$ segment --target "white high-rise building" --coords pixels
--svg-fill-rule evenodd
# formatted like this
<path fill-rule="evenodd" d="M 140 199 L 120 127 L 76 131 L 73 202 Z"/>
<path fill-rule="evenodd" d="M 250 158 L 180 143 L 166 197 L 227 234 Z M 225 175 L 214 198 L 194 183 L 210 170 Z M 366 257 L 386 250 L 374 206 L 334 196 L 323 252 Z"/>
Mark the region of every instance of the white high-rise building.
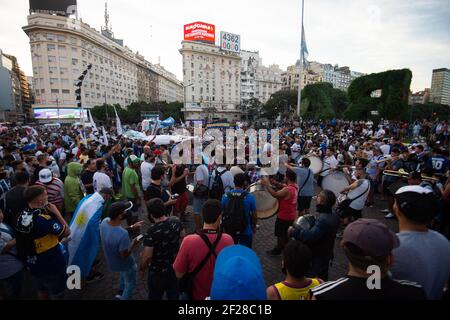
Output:
<path fill-rule="evenodd" d="M 270 98 L 274 94 L 282 89 L 282 80 L 281 80 L 283 72 L 278 65 L 273 65 L 266 67 L 261 64 L 258 66 L 256 76 L 256 96 L 261 103 L 265 104 Z"/>
<path fill-rule="evenodd" d="M 155 67 L 159 73 L 151 72 L 152 64 L 123 44 L 123 40 L 116 39 L 108 25 L 109 17 L 105 11 L 106 26 L 99 32 L 80 20 L 68 17 L 38 13 L 28 15 L 28 25 L 22 28 L 29 37 L 32 58 L 33 74 L 33 85 L 35 97 L 34 109 L 71 109 L 78 108 L 75 91 L 78 79 L 89 64 L 93 66 L 84 80 L 81 95 L 83 107 L 89 108 L 106 103 L 111 104 L 118 104 L 125 107 L 132 103 L 141 100 L 148 102 L 161 100 L 171 102 L 181 99 L 182 85 L 174 75 L 160 67 Z"/>
<path fill-rule="evenodd" d="M 242 113 L 241 108 L 241 58 L 238 54 L 227 53 L 221 50 L 221 48 L 213 44 L 189 41 L 183 41 L 180 51 L 183 58 L 183 64 L 185 107 L 185 120 L 226 120 L 230 122 L 240 121 Z"/>

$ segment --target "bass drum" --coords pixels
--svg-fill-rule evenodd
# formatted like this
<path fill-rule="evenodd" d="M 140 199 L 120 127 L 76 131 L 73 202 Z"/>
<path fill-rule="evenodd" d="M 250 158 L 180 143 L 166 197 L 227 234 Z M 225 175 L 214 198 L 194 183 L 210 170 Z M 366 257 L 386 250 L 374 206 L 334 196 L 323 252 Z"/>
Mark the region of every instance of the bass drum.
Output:
<path fill-rule="evenodd" d="M 276 215 L 279 209 L 279 205 L 278 200 L 271 195 L 261 184 L 255 183 L 250 186 L 246 191 L 251 194 L 255 197 L 256 203 L 256 211 L 258 219 L 269 219 Z"/>
<path fill-rule="evenodd" d="M 350 184 L 347 179 L 345 174 L 344 173 L 339 171 L 336 171 L 332 173 L 323 178 L 322 183 L 322 189 L 331 191 L 335 194 L 337 199 L 340 195 L 342 190 L 349 186 Z"/>
<path fill-rule="evenodd" d="M 320 158 L 320 157 L 312 155 L 308 155 L 299 159 L 299 164 L 301 164 L 301 160 L 304 158 L 305 158 L 309 159 L 311 163 L 310 168 L 313 172 L 315 176 L 316 175 L 319 174 L 322 170 L 323 166 L 323 162 Z"/>

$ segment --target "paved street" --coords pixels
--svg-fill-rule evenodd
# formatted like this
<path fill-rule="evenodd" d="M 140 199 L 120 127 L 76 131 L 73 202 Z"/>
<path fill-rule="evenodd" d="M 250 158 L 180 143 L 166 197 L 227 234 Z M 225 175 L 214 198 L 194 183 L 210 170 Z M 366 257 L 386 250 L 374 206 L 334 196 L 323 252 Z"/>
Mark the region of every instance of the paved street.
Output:
<path fill-rule="evenodd" d="M 266 285 L 270 285 L 283 280 L 283 275 L 281 271 L 281 257 L 271 257 L 266 254 L 266 251 L 270 250 L 276 245 L 276 239 L 273 234 L 274 230 L 275 217 L 268 220 L 261 220 L 259 223 L 259 228 L 254 240 L 254 249 L 260 258 L 262 264 Z M 119 283 L 117 274 L 110 273 L 107 269 L 106 263 L 102 260 L 98 270 L 105 274 L 105 278 L 98 282 L 90 284 L 83 284 L 81 291 L 70 292 L 67 297 L 70 299 L 95 300 L 105 300 L 113 299 L 118 290 Z M 347 262 L 342 250 L 340 248 L 339 241 L 336 241 L 335 248 L 335 258 L 332 266 L 330 270 L 330 280 L 335 280 L 345 275 L 347 270 Z M 384 220 L 384 215 L 379 212 L 380 209 L 384 209 L 384 203 L 377 198 L 376 206 L 370 208 L 366 208 L 364 212 L 364 217 L 378 219 L 386 223 L 393 231 L 397 231 L 397 224 L 393 221 Z M 133 299 L 144 300 L 147 296 L 147 285 L 146 281 L 138 278 L 136 291 Z M 194 231 L 193 218 L 191 214 L 185 223 L 186 229 L 190 234 Z M 135 257 L 138 258 L 140 252 L 136 252 Z"/>

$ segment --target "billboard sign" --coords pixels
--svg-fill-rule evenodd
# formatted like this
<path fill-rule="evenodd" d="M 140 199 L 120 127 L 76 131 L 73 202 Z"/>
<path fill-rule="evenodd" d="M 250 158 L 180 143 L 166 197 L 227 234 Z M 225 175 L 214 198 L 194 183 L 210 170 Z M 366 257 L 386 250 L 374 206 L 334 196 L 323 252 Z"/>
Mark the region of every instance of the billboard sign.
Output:
<path fill-rule="evenodd" d="M 34 13 L 38 13 L 55 14 L 60 15 L 69 16 L 76 13 L 77 9 L 77 0 L 29 0 L 30 14 L 34 12 Z"/>
<path fill-rule="evenodd" d="M 80 109 L 76 108 L 64 108 L 59 109 L 55 108 L 50 109 L 50 108 L 33 109 L 34 115 L 35 120 L 71 120 L 80 119 Z M 84 110 L 84 116 L 87 120 L 87 110 Z"/>
<path fill-rule="evenodd" d="M 220 40 L 221 46 L 221 50 L 236 53 L 240 53 L 241 51 L 241 42 L 240 44 L 241 37 L 238 35 L 222 31 L 221 34 L 221 42 Z"/>
<path fill-rule="evenodd" d="M 195 41 L 204 42 L 208 43 L 215 44 L 215 26 L 211 24 L 200 22 L 193 22 L 195 23 L 188 24 L 184 26 L 184 41 Z"/>

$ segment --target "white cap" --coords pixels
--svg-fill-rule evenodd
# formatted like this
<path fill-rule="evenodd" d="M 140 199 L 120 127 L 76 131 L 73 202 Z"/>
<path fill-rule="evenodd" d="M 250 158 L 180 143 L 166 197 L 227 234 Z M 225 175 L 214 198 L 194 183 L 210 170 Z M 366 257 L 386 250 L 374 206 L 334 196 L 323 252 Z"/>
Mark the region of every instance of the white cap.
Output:
<path fill-rule="evenodd" d="M 39 173 L 39 181 L 42 183 L 48 183 L 52 181 L 53 177 L 53 176 L 52 172 L 48 169 L 42 169 Z"/>
<path fill-rule="evenodd" d="M 41 151 L 37 151 L 35 155 L 37 157 L 43 154 L 43 152 Z"/>
<path fill-rule="evenodd" d="M 406 186 L 399 189 L 396 193 L 396 195 L 398 195 L 409 192 L 421 194 L 428 194 L 433 192 L 432 190 L 420 186 L 414 185 L 410 186 Z"/>

